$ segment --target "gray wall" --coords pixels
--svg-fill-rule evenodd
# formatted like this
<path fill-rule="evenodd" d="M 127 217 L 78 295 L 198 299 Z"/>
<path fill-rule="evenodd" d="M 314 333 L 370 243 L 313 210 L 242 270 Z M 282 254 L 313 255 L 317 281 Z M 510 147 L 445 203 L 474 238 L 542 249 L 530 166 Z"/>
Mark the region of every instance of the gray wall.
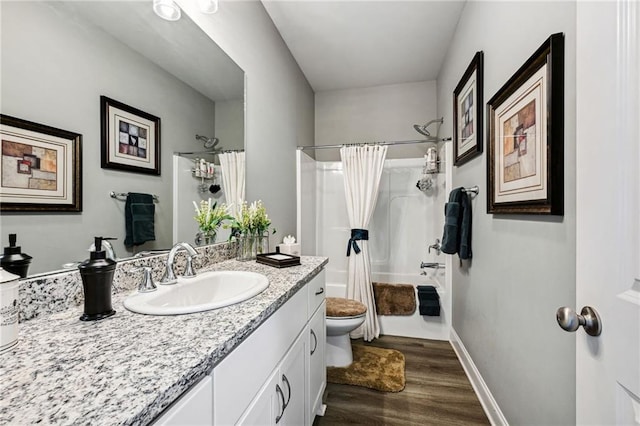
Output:
<path fill-rule="evenodd" d="M 422 81 L 424 82 L 406 83 L 363 88 L 317 92 L 315 98 L 315 145 L 329 145 L 358 142 L 393 141 L 420 139 L 424 138 L 412 128 L 414 124 L 423 124 L 437 117 L 436 81 Z M 388 148 L 387 158 L 410 158 L 423 156 L 426 151 L 426 145 L 407 145 Z M 338 149 L 316 150 L 316 159 L 323 161 L 338 161 L 340 157 Z"/>
<path fill-rule="evenodd" d="M 282 241 L 282 236 L 296 233 L 296 145 L 313 145 L 313 92 L 261 3 L 257 1 L 221 2 L 218 13 L 211 15 L 202 14 L 198 9 L 197 2 L 189 0 L 177 0 L 180 7 L 246 72 L 246 128 L 247 200 L 262 199 L 278 233 L 271 237 L 271 247 Z"/>
<path fill-rule="evenodd" d="M 438 81 L 438 112 L 445 117 L 447 137 L 452 133 L 452 92 L 476 51 L 484 50 L 484 80 L 485 104 L 502 85 L 551 34 L 557 32 L 565 32 L 565 214 L 562 218 L 492 215 L 486 214 L 486 153 L 466 164 L 453 170 L 453 187 L 480 185 L 480 195 L 473 203 L 473 263 L 467 268 L 460 268 L 456 259 L 453 263 L 453 328 L 461 339 L 510 424 L 575 424 L 575 338 L 560 329 L 555 322 L 555 311 L 559 306 L 575 304 L 575 144 L 575 82 L 575 4 L 564 2 L 467 2 Z"/>
<path fill-rule="evenodd" d="M 160 202 L 156 204 L 156 241 L 140 247 L 169 247 L 172 242 L 172 151 L 194 148 L 194 134 L 213 135 L 215 106 L 210 100 L 103 32 L 69 19 L 43 4 L 34 2 L 2 2 L 2 113 L 83 134 L 83 212 L 79 214 L 14 214 L 2 216 L 2 243 L 6 245 L 8 232 L 16 232 L 23 249 L 35 258 L 30 273 L 60 268 L 62 262 L 85 259 L 93 235 L 115 236 L 119 238 L 116 246 L 119 257 L 128 255 L 123 246 L 124 234 L 124 202 L 109 198 L 108 191 L 153 193 L 159 196 Z M 104 95 L 145 111 L 161 118 L 161 177 L 100 169 L 100 95 Z"/>

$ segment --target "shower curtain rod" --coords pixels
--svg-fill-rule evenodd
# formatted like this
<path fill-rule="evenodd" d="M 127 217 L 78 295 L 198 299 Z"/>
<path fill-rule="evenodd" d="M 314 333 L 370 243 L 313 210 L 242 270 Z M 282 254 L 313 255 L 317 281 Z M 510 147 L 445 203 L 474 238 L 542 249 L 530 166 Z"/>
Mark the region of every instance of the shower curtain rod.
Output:
<path fill-rule="evenodd" d="M 222 153 L 243 152 L 244 152 L 244 149 L 238 149 L 234 150 L 224 150 L 208 151 L 204 151 L 182 152 L 174 152 L 174 155 L 182 156 L 189 155 L 217 155 Z"/>
<path fill-rule="evenodd" d="M 398 141 L 389 141 L 366 143 L 353 143 L 334 145 L 328 145 L 306 146 L 298 146 L 297 149 L 299 150 L 314 149 L 323 149 L 340 148 L 350 146 L 375 145 L 385 145 L 389 146 L 394 145 L 417 144 L 426 143 L 433 143 L 450 141 L 453 139 L 450 137 L 446 138 L 438 139 L 418 140 Z"/>

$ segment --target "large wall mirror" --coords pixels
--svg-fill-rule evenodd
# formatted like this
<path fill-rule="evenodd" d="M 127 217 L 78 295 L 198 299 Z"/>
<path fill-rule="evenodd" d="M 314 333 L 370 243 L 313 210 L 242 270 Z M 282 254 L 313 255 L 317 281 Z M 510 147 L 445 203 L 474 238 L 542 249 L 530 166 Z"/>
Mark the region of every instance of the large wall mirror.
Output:
<path fill-rule="evenodd" d="M 71 1 L 67 2 L 1 2 L 1 112 L 6 115 L 82 134 L 82 185 L 83 211 L 79 213 L 46 213 L 4 212 L 0 218 L 2 247 L 8 245 L 8 233 L 16 233 L 22 250 L 33 257 L 29 275 L 62 269 L 64 263 L 86 260 L 94 236 L 117 237 L 113 244 L 119 259 L 129 257 L 140 251 L 170 248 L 176 238 L 192 242 L 194 237 L 189 231 L 184 235 L 174 232 L 174 211 L 180 210 L 173 189 L 177 178 L 175 170 L 182 170 L 181 185 L 193 189 L 193 194 L 182 198 L 179 203 L 188 205 L 178 222 L 193 221 L 193 201 L 207 200 L 209 194 L 198 189 L 203 183 L 189 174 L 194 156 L 180 154 L 177 162 L 174 153 L 206 151 L 203 140 L 197 140 L 196 135 L 219 139 L 216 149 L 239 150 L 244 149 L 244 72 L 185 14 L 176 22 L 165 21 L 154 15 L 150 2 Z M 161 118 L 159 176 L 105 168 L 101 168 L 101 95 Z M 134 248 L 125 248 L 125 202 L 109 195 L 111 191 L 120 193 L 137 192 L 155 195 L 155 240 Z M 207 156 L 207 161 L 216 162 L 215 156 Z"/>

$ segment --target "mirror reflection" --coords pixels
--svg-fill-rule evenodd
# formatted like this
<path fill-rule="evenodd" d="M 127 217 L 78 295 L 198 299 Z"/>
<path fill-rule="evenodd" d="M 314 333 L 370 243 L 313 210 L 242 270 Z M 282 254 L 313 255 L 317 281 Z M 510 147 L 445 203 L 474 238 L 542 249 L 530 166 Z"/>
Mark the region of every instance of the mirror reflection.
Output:
<path fill-rule="evenodd" d="M 115 237 L 110 243 L 119 260 L 143 251 L 170 248 L 175 241 L 193 242 L 197 229 L 193 201 L 208 200 L 226 202 L 217 152 L 242 150 L 244 146 L 244 72 L 185 14 L 176 22 L 163 21 L 153 13 L 150 2 L 3 2 L 1 18 L 1 84 L 2 114 L 82 134 L 82 213 L 48 213 L 2 212 L 0 241 L 3 247 L 9 245 L 8 233 L 17 234 L 22 251 L 34 257 L 29 270 L 30 275 L 61 269 L 63 264 L 86 259 L 94 236 Z M 101 168 L 101 95 L 160 118 L 160 176 Z M 154 196 L 154 240 L 131 248 L 125 247 L 125 204 L 123 197 L 110 197 L 111 191 L 117 194 L 140 193 Z M 211 164 L 214 174 L 206 177 L 195 174 L 196 158 Z M 216 241 L 223 241 L 226 237 L 220 234 Z"/>

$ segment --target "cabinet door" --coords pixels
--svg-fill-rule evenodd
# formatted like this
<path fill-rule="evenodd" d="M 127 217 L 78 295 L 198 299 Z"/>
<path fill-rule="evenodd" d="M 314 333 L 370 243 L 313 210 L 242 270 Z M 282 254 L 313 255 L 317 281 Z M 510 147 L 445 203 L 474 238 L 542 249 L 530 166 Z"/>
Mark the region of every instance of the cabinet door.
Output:
<path fill-rule="evenodd" d="M 308 326 L 309 342 L 309 355 L 308 382 L 309 386 L 308 393 L 308 417 L 307 425 L 312 425 L 315 417 L 316 413 L 322 404 L 322 398 L 326 384 L 326 362 L 325 357 L 326 335 L 326 314 L 325 312 L 326 302 L 323 302 L 311 319 Z"/>
<path fill-rule="evenodd" d="M 268 379 L 263 387 L 244 413 L 237 423 L 239 425 L 254 426 L 272 426 L 276 424 L 276 420 L 280 420 L 283 409 L 284 395 L 279 383 L 280 375 L 277 368 Z"/>
<path fill-rule="evenodd" d="M 212 393 L 212 378 L 208 376 L 184 394 L 154 422 L 154 426 L 163 426 L 200 425 L 204 426 L 213 424 Z"/>
<path fill-rule="evenodd" d="M 307 389 L 306 368 L 308 345 L 308 336 L 303 331 L 297 339 L 283 360 L 280 369 L 280 380 L 285 399 L 285 407 L 282 419 L 278 425 L 292 425 L 299 426 L 304 425 L 307 418 Z"/>

